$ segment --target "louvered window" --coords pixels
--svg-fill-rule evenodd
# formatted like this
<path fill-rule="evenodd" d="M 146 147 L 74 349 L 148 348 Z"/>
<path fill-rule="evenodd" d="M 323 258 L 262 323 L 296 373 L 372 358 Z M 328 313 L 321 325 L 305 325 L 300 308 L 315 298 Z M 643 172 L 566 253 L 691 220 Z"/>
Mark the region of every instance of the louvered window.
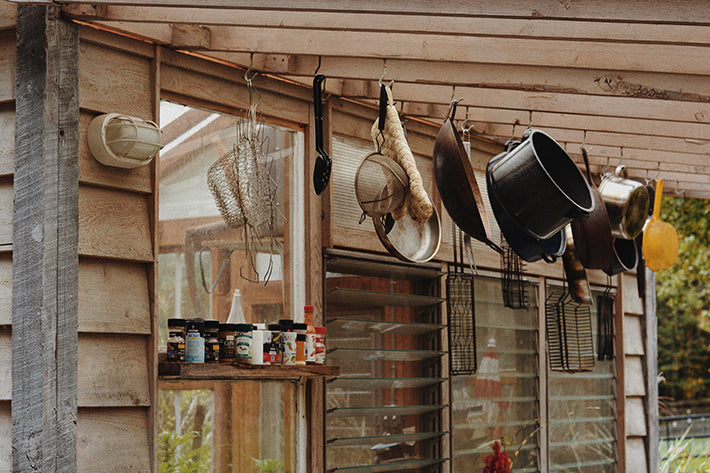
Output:
<path fill-rule="evenodd" d="M 442 445 L 447 433 L 443 428 L 442 417 L 447 414 L 447 406 L 442 400 L 441 387 L 447 376 L 441 373 L 443 327 L 440 323 L 442 299 L 440 295 L 441 272 L 438 264 L 408 265 L 388 257 L 330 249 L 326 254 L 326 322 L 328 333 L 328 360 L 341 368 L 340 376 L 326 382 L 326 468 L 328 472 L 435 471 L 447 460 Z"/>

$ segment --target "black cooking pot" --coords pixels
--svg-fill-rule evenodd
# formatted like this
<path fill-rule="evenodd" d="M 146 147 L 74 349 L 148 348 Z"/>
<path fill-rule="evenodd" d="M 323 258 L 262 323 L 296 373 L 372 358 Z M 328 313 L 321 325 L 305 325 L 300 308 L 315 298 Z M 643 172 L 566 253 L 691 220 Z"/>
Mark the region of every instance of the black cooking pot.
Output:
<path fill-rule="evenodd" d="M 613 242 L 614 257 L 611 266 L 602 270 L 610 276 L 618 274 L 625 271 L 631 271 L 636 267 L 638 260 L 637 248 L 636 245 L 635 240 L 630 240 L 619 238 L 615 238 Z"/>
<path fill-rule="evenodd" d="M 555 262 L 557 257 L 562 255 L 566 248 L 566 234 L 564 228 L 547 239 L 538 239 L 531 236 L 520 228 L 502 206 L 491 185 L 488 169 L 499 159 L 503 158 L 508 152 L 504 152 L 491 159 L 488 164 L 486 173 L 487 191 L 492 210 L 500 229 L 509 245 L 518 256 L 528 262 L 534 262 L 543 259 L 549 263 Z M 514 147 L 518 142 L 506 144 L 507 149 Z"/>
<path fill-rule="evenodd" d="M 591 191 L 583 175 L 569 155 L 550 136 L 539 130 L 527 130 L 522 143 L 491 164 L 487 171 L 490 181 L 490 185 L 502 206 L 514 222 L 522 229 L 533 237 L 543 240 L 551 237 L 574 219 L 588 218 L 594 207 Z"/>

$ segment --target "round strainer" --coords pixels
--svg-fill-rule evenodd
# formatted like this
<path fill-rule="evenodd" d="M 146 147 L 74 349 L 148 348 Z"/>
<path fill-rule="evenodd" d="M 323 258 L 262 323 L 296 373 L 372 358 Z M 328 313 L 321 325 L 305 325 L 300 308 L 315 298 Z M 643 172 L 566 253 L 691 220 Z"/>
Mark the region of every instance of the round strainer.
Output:
<path fill-rule="evenodd" d="M 365 214 L 375 217 L 384 215 L 391 212 L 402 204 L 408 188 L 409 182 L 408 176 L 402 167 L 392 159 L 374 151 L 365 157 L 358 168 L 355 177 L 355 190 L 358 202 Z"/>

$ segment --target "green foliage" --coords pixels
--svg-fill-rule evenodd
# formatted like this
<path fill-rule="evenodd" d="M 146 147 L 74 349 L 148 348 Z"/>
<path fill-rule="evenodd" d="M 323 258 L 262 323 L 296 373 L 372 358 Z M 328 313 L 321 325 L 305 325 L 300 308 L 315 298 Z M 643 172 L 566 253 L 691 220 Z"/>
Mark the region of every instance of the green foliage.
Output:
<path fill-rule="evenodd" d="M 212 462 L 211 446 L 208 444 L 204 444 L 197 448 L 192 448 L 193 439 L 199 436 L 196 432 L 190 432 L 183 435 L 179 435 L 174 432 L 166 432 L 159 433 L 158 440 L 158 457 L 159 464 L 158 473 L 210 473 Z"/>
<path fill-rule="evenodd" d="M 661 442 L 660 459 L 660 473 L 687 473 L 706 472 L 710 471 L 710 458 L 707 451 L 698 453 L 693 451 L 694 444 L 705 439 L 690 439 L 686 438 L 689 428 L 679 439 L 668 442 Z"/>
<path fill-rule="evenodd" d="M 661 208 L 661 218 L 674 225 L 679 235 L 680 247 L 678 261 L 671 267 L 657 273 L 659 369 L 667 381 L 660 385 L 660 394 L 676 400 L 687 400 L 707 398 L 710 385 L 710 273 L 710 201 L 664 197 Z"/>
<path fill-rule="evenodd" d="M 282 473 L 284 470 L 284 464 L 282 461 L 273 459 L 261 459 L 252 458 L 253 463 L 260 473 Z"/>

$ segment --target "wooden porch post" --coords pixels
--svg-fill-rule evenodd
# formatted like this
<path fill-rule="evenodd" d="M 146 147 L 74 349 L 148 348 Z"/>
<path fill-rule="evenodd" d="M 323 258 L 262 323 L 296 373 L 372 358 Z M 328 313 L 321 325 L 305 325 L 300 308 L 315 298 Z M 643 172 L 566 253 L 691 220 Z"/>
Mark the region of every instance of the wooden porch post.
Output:
<path fill-rule="evenodd" d="M 12 432 L 13 472 L 76 472 L 77 363 L 78 221 L 78 31 L 75 25 L 59 19 L 59 8 L 30 5 L 17 5 L 16 117 L 13 234 L 12 361 Z"/>

